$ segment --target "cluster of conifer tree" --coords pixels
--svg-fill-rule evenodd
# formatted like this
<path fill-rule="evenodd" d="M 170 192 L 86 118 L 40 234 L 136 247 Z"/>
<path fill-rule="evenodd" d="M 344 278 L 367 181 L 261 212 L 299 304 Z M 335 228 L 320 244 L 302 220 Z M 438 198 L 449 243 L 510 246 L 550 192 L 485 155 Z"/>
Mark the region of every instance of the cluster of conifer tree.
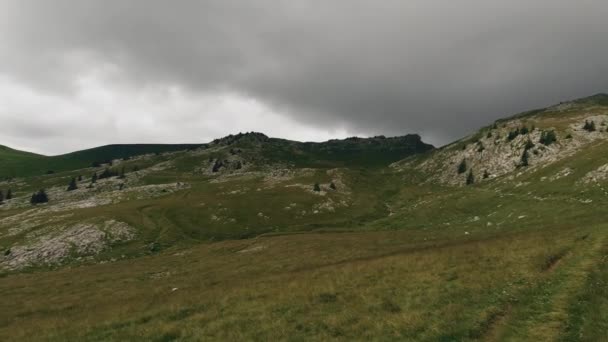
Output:
<path fill-rule="evenodd" d="M 31 204 L 36 205 L 34 204 L 47 203 L 49 200 L 48 196 L 46 193 L 44 189 L 40 189 L 37 193 L 32 194 L 30 201 Z"/>
<path fill-rule="evenodd" d="M 584 123 L 583 129 L 589 132 L 597 131 L 596 130 L 595 122 L 592 119 L 591 121 L 585 120 L 585 125 Z"/>

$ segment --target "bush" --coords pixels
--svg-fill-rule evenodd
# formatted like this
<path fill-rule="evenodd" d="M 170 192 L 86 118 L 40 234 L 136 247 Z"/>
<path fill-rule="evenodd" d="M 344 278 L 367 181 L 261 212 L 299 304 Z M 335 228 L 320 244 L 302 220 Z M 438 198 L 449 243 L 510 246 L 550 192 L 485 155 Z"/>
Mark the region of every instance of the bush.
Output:
<path fill-rule="evenodd" d="M 47 203 L 49 200 L 49 199 L 44 189 L 42 189 L 38 191 L 39 192 L 33 194 L 30 200 L 30 203 L 34 205 L 37 204 L 43 203 Z"/>
<path fill-rule="evenodd" d="M 521 157 L 521 159 L 520 166 L 525 167 L 529 166 L 529 154 L 527 148 L 523 153 Z"/>
<path fill-rule="evenodd" d="M 334 182 L 331 182 L 330 184 L 330 188 L 333 190 L 337 190 L 337 188 Z"/>
<path fill-rule="evenodd" d="M 514 131 L 510 131 L 507 136 L 507 140 L 510 141 L 514 140 L 519 134 L 520 134 L 519 129 L 515 129 Z"/>
<path fill-rule="evenodd" d="M 592 132 L 596 130 L 596 128 L 595 124 L 593 120 L 589 121 L 585 120 L 585 125 L 584 123 L 583 129 L 589 132 Z"/>
<path fill-rule="evenodd" d="M 469 185 L 474 184 L 475 180 L 472 170 L 470 170 L 467 176 L 466 180 L 466 184 Z"/>
<path fill-rule="evenodd" d="M 73 191 L 77 189 L 78 187 L 77 188 L 76 178 L 72 178 L 68 186 L 67 191 Z"/>
<path fill-rule="evenodd" d="M 319 183 L 315 183 L 313 189 L 316 192 L 320 192 L 321 190 Z"/>
<path fill-rule="evenodd" d="M 466 172 L 467 168 L 466 160 L 463 159 L 459 165 L 457 170 L 458 172 L 458 174 L 462 174 Z"/>
<path fill-rule="evenodd" d="M 12 190 L 10 189 L 9 188 L 6 195 L 6 199 L 9 200 L 13 198 Z"/>
<path fill-rule="evenodd" d="M 119 175 L 114 171 L 108 168 L 106 168 L 98 177 L 98 179 L 102 179 L 114 177 Z"/>
<path fill-rule="evenodd" d="M 215 173 L 220 171 L 220 170 L 224 165 L 222 161 L 218 159 L 217 159 L 214 164 L 211 171 Z"/>
<path fill-rule="evenodd" d="M 551 131 L 543 131 L 539 140 L 540 143 L 544 145 L 548 146 L 557 141 L 557 138 L 555 133 L 552 129 Z"/>

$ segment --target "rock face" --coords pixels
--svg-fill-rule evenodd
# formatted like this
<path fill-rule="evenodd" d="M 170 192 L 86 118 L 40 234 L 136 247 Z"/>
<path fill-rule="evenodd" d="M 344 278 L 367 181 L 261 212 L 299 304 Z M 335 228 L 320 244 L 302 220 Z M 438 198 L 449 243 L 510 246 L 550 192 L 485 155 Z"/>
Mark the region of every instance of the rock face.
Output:
<path fill-rule="evenodd" d="M 476 183 L 510 174 L 520 174 L 541 168 L 570 156 L 592 144 L 604 140 L 608 140 L 608 107 L 587 107 L 573 102 L 558 105 L 544 110 L 517 116 L 511 119 L 500 121 L 489 127 L 480 130 L 477 134 L 468 137 L 435 151 L 423 159 L 415 157 L 392 165 L 398 169 L 415 169 L 429 175 L 426 182 L 435 182 L 451 185 L 464 185 L 471 182 Z M 585 129 L 586 122 L 595 124 L 595 130 Z M 589 179 L 603 176 L 597 175 L 589 175 Z M 605 173 L 603 169 L 597 173 Z"/>
<path fill-rule="evenodd" d="M 135 229 L 125 223 L 113 220 L 109 220 L 100 224 L 90 223 L 80 223 L 64 229 L 53 227 L 46 229 L 44 233 L 38 233 L 30 237 L 31 243 L 27 245 L 17 245 L 4 252 L 0 260 L 0 267 L 10 270 L 16 270 L 31 266 L 42 265 L 52 265 L 61 263 L 70 257 L 92 256 L 98 254 L 107 248 L 113 243 L 132 240 L 135 236 Z M 60 229 L 59 233 L 55 229 Z"/>

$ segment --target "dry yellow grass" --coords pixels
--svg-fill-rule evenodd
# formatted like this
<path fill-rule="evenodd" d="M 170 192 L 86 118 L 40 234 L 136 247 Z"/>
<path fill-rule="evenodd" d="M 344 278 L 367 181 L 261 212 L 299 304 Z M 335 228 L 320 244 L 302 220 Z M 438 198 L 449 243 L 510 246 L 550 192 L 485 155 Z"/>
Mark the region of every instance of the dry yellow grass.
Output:
<path fill-rule="evenodd" d="M 564 229 L 557 231 L 522 232 L 477 239 L 451 239 L 421 243 L 408 232 L 379 232 L 328 234 L 302 234 L 215 243 L 133 260 L 40 273 L 11 275 L 0 279 L 0 293 L 3 303 L 0 313 L 0 339 L 5 340 L 155 340 L 191 339 L 244 340 L 376 339 L 383 340 L 436 340 L 493 338 L 494 328 L 509 309 L 509 317 L 528 304 L 520 302 L 536 288 L 574 271 L 583 273 L 594 262 L 598 247 L 604 243 L 600 231 L 593 229 Z M 525 331 L 552 337 L 556 327 L 530 315 L 515 317 L 525 321 L 518 333 Z M 550 317 L 558 325 L 568 320 L 566 300 L 555 290 L 555 314 Z M 549 271 L 544 265 L 551 256 L 558 254 L 565 249 L 569 251 L 557 267 Z M 585 240 L 578 238 L 583 234 L 591 234 Z"/>

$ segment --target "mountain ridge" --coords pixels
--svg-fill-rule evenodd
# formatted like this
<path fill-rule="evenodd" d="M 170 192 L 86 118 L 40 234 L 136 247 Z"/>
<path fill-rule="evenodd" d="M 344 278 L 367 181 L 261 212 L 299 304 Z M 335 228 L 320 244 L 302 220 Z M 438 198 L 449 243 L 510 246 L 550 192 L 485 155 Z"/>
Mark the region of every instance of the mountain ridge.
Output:
<path fill-rule="evenodd" d="M 262 142 L 307 150 L 311 153 L 317 153 L 324 149 L 330 151 L 333 147 L 334 153 L 339 154 L 341 148 L 356 148 L 351 152 L 351 158 L 357 158 L 356 152 L 365 153 L 369 148 L 377 151 L 382 147 L 393 150 L 391 156 L 386 158 L 396 159 L 409 153 L 409 144 L 414 152 L 418 149 L 425 151 L 435 148 L 431 145 L 424 143 L 419 135 L 414 134 L 392 137 L 381 136 L 366 138 L 353 137 L 344 139 L 334 139 L 323 142 L 302 142 L 270 137 L 258 132 L 232 134 L 207 143 L 197 144 L 110 144 L 54 156 L 48 156 L 33 154 L 28 152 L 15 150 L 8 147 L 0 147 L 13 153 L 4 155 L 0 154 L 0 162 L 4 162 L 4 167 L 0 171 L 0 177 L 11 177 L 41 175 L 50 171 L 59 172 L 77 168 L 85 168 L 94 163 L 106 163 L 112 160 L 129 158 L 141 155 L 191 150 L 199 148 L 208 148 L 212 146 Z M 13 155 L 29 156 L 27 161 L 20 160 L 12 166 L 9 158 Z M 290 149 L 281 152 L 283 158 L 289 158 Z M 356 150 L 359 145 L 369 145 Z"/>

